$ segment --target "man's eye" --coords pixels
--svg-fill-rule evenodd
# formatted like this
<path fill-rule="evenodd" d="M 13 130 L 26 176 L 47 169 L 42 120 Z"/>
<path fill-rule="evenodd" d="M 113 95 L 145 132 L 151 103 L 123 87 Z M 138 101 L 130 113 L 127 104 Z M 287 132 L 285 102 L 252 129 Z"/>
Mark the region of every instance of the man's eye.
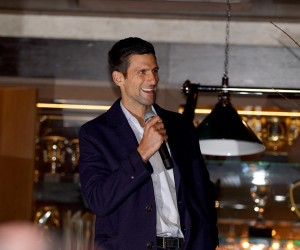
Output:
<path fill-rule="evenodd" d="M 154 69 L 153 72 L 153 73 L 157 74 L 158 73 L 158 69 Z"/>
<path fill-rule="evenodd" d="M 146 71 L 145 70 L 141 70 L 137 73 L 141 75 L 145 74 Z"/>

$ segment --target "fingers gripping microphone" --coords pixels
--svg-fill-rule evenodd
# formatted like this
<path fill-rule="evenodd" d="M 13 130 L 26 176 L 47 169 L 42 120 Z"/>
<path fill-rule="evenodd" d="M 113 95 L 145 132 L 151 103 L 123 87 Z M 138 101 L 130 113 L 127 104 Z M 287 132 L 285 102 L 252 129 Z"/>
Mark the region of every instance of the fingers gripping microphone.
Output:
<path fill-rule="evenodd" d="M 173 163 L 166 144 L 164 141 L 159 149 L 159 153 L 161 157 L 165 167 L 168 170 L 173 168 Z M 149 121 L 155 114 L 152 110 L 151 110 L 146 113 L 144 118 L 145 122 Z"/>

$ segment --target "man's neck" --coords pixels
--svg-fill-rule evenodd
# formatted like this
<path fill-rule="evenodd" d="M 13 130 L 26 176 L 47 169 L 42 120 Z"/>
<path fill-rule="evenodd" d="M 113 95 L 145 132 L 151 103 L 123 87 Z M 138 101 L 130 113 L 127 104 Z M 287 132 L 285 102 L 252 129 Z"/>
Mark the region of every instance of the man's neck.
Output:
<path fill-rule="evenodd" d="M 145 125 L 144 117 L 147 111 L 151 110 L 151 106 L 149 106 L 135 105 L 133 109 L 129 104 L 128 106 L 126 102 L 125 104 L 124 102 L 121 98 L 121 102 L 124 108 L 126 108 L 131 114 L 132 115 L 136 118 L 142 127 Z"/>

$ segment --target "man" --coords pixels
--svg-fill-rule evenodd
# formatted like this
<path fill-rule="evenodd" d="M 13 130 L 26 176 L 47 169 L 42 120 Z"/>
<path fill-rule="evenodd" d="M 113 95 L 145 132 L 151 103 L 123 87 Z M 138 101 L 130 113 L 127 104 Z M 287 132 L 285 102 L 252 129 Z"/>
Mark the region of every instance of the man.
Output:
<path fill-rule="evenodd" d="M 158 81 L 158 66 L 154 48 L 152 44 L 139 38 L 130 37 L 119 41 L 109 50 L 109 63 L 113 81 L 120 88 L 121 96 L 106 113 L 83 125 L 80 131 L 80 176 L 83 194 L 90 209 L 96 214 L 95 239 L 98 249 L 111 250 L 175 249 L 186 250 L 210 250 L 215 249 L 218 243 L 218 231 L 216 225 L 216 219 L 214 187 L 211 181 L 202 156 L 200 150 L 195 128 L 192 123 L 185 120 L 180 114 L 162 109 L 155 103 Z M 159 148 L 166 143 L 172 158 L 173 168 L 166 170 L 161 157 Z M 145 115 L 151 116 L 146 122 Z"/>

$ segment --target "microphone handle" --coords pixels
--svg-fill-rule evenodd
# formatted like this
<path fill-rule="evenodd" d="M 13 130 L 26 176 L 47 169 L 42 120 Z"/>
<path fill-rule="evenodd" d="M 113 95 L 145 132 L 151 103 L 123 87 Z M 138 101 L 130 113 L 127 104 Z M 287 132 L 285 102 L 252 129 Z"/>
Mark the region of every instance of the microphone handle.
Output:
<path fill-rule="evenodd" d="M 170 157 L 168 149 L 165 142 L 164 142 L 159 149 L 159 152 L 163 162 L 166 169 L 168 170 L 173 168 L 173 163 L 171 157 Z"/>
<path fill-rule="evenodd" d="M 173 167 L 173 163 L 168 150 L 167 146 L 165 142 L 164 141 L 159 149 L 159 152 L 162 159 L 164 165 L 167 170 L 172 169 Z M 151 109 L 150 111 L 146 113 L 144 117 L 145 123 L 147 123 L 155 114 Z"/>

